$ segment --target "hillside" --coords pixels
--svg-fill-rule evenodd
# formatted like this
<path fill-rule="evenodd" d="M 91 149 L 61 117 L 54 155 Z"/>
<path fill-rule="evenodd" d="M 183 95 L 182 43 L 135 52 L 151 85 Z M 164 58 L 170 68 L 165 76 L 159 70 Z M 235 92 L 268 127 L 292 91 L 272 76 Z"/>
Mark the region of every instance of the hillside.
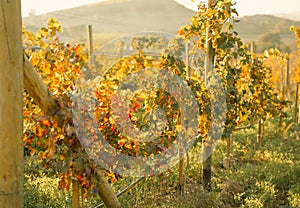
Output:
<path fill-rule="evenodd" d="M 241 22 L 240 23 L 236 25 L 236 29 L 240 34 L 243 38 L 253 40 L 257 39 L 259 36 L 265 33 L 273 31 L 274 32 L 279 32 L 283 38 L 288 38 L 292 36 L 292 34 L 289 30 L 290 26 L 293 25 L 299 25 L 300 27 L 300 22 L 279 17 L 268 15 L 256 15 L 254 16 L 246 16 L 242 18 L 240 18 Z"/>
<path fill-rule="evenodd" d="M 56 17 L 62 24 L 64 28 L 62 39 L 66 41 L 87 41 L 87 25 L 93 25 L 94 39 L 96 43 L 103 43 L 118 36 L 136 32 L 149 31 L 158 31 L 174 33 L 183 25 L 189 23 L 191 16 L 196 15 L 194 11 L 189 10 L 172 0 L 111 0 L 103 2 L 97 3 L 70 9 L 58 11 L 38 16 L 31 16 L 23 19 L 24 25 L 30 29 L 35 30 L 45 25 L 49 17 Z M 289 29 L 290 25 L 300 25 L 300 21 L 295 21 L 268 15 L 256 15 L 254 16 L 248 16 L 240 18 L 240 23 L 236 24 L 236 28 L 245 42 L 255 41 L 263 34 L 274 31 L 278 32 L 283 42 L 289 45 L 294 41 L 293 36 Z"/>
<path fill-rule="evenodd" d="M 93 25 L 93 30 L 97 38 L 97 34 L 104 36 L 115 34 L 125 34 L 146 31 L 160 31 L 164 32 L 175 33 L 180 26 L 188 23 L 191 16 L 195 14 L 195 12 L 187 9 L 172 0 L 121 0 L 110 0 L 76 8 L 58 11 L 43 15 L 24 18 L 24 24 L 28 27 L 34 29 L 44 25 L 49 17 L 56 17 L 62 24 L 65 29 L 66 34 L 65 35 L 72 39 L 85 39 L 86 35 L 87 25 Z"/>

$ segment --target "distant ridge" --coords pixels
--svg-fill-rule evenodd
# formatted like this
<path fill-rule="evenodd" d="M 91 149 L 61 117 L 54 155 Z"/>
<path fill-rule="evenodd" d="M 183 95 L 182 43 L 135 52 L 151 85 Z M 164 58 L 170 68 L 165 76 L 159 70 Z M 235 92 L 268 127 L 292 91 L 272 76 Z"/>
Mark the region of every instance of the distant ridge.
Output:
<path fill-rule="evenodd" d="M 189 23 L 191 17 L 197 13 L 188 9 L 173 0 L 110 0 L 106 1 L 69 9 L 58 11 L 36 16 L 30 16 L 23 19 L 25 27 L 34 30 L 46 25 L 48 18 L 55 17 L 62 23 L 64 30 L 62 35 L 62 39 L 68 41 L 87 41 L 87 27 L 89 24 L 93 26 L 94 38 L 95 42 L 104 43 L 109 40 L 118 36 L 136 32 L 151 31 L 158 31 L 172 33 L 176 33 L 181 26 Z M 269 15 L 257 15 L 253 16 L 247 16 L 239 18 L 241 22 L 234 26 L 245 42 L 256 40 L 262 34 L 272 31 L 276 31 L 281 34 L 283 40 L 289 42 L 294 41 L 292 33 L 288 31 L 291 25 L 300 26 L 300 22 Z"/>
<path fill-rule="evenodd" d="M 89 24 L 93 25 L 95 33 L 109 33 L 107 32 L 128 33 L 155 30 L 159 31 L 175 33 L 180 26 L 189 22 L 190 17 L 195 14 L 195 12 L 185 8 L 179 4 L 172 0 L 109 0 L 75 8 L 63 10 L 33 17 L 33 16 L 24 18 L 24 22 L 26 26 L 39 25 L 39 26 L 44 25 L 49 17 L 55 17 L 60 20 L 64 27 L 69 27 L 84 24 L 88 25 Z"/>
<path fill-rule="evenodd" d="M 240 35 L 247 39 L 255 39 L 259 36 L 265 33 L 270 32 L 276 32 L 280 33 L 283 38 L 287 38 L 292 37 L 293 34 L 289 31 L 289 29 L 291 25 L 300 26 L 300 22 L 298 21 L 288 19 L 274 16 L 270 15 L 256 15 L 252 16 L 245 16 L 241 18 L 240 17 L 241 23 L 237 24 L 236 27 L 237 31 L 239 31 Z"/>

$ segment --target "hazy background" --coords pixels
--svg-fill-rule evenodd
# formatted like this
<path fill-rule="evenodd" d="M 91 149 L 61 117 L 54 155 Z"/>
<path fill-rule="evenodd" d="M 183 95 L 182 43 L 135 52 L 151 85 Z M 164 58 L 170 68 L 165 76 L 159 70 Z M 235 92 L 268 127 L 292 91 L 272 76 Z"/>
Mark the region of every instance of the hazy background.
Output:
<path fill-rule="evenodd" d="M 300 13 L 299 5 L 300 5 L 299 0 L 240 0 L 236 0 L 237 5 L 236 6 L 241 16 L 249 15 L 262 14 L 273 14 L 291 16 L 293 19 L 296 13 Z M 22 10 L 23 16 L 28 16 L 29 13 L 34 11 L 36 14 L 40 14 L 62 9 L 71 8 L 97 2 L 106 1 L 108 0 L 47 0 L 39 1 L 41 0 L 22 0 Z M 196 5 L 201 1 L 196 0 L 193 4 L 191 0 L 175 0 L 180 3 L 184 5 L 188 8 L 192 9 L 196 9 L 197 7 Z M 110 1 L 117 1 L 115 0 L 109 0 Z"/>
<path fill-rule="evenodd" d="M 88 25 L 93 25 L 94 44 L 100 46 L 115 38 L 132 33 L 150 31 L 155 31 L 166 32 L 175 34 L 182 25 L 189 24 L 190 18 L 196 14 L 196 10 L 199 0 L 197 0 L 193 3 L 189 0 L 102 0 L 46 0 L 42 1 L 34 0 L 22 0 L 23 9 L 23 23 L 25 27 L 33 31 L 36 31 L 47 24 L 48 18 L 55 17 L 61 22 L 64 32 L 59 36 L 65 42 L 82 42 L 87 43 L 88 39 L 87 29 Z M 290 25 L 300 26 L 300 10 L 298 6 L 300 0 L 236 0 L 236 7 L 239 14 L 240 23 L 235 25 L 235 29 L 246 44 L 255 40 L 257 52 L 261 52 L 266 48 L 275 47 L 288 52 L 296 51 L 294 34 L 289 31 Z"/>

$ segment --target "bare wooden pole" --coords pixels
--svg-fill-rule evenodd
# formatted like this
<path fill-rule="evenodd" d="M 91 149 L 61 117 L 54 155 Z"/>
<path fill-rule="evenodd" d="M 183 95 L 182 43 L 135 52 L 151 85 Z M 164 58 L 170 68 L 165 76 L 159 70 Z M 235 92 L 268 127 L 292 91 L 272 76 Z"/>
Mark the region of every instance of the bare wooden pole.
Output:
<path fill-rule="evenodd" d="M 290 98 L 290 93 L 289 95 L 290 91 L 290 59 L 288 58 L 286 62 L 286 97 L 288 101 Z"/>
<path fill-rule="evenodd" d="M 280 65 L 281 73 L 281 80 L 280 78 L 281 86 L 281 91 L 283 89 L 284 85 L 284 69 L 283 64 Z M 284 93 L 284 92 L 283 91 L 283 93 Z"/>
<path fill-rule="evenodd" d="M 178 178 L 179 176 L 179 191 L 181 196 L 184 196 L 185 181 L 184 180 L 184 166 L 185 160 L 183 152 L 181 147 L 180 146 L 179 155 L 180 153 L 179 169 Z"/>
<path fill-rule="evenodd" d="M 186 61 L 186 79 L 189 80 L 191 75 L 189 60 L 189 43 L 187 42 L 185 46 Z"/>
<path fill-rule="evenodd" d="M 181 196 L 184 196 L 184 192 L 185 184 L 184 175 L 185 169 L 184 171 L 185 158 L 182 143 L 180 140 L 179 153 L 179 163 L 178 178 L 179 191 Z M 181 125 L 184 126 L 184 121 L 185 113 L 183 110 L 181 113 Z M 184 110 L 184 107 L 183 108 Z"/>
<path fill-rule="evenodd" d="M 260 149 L 262 145 L 263 133 L 263 121 L 261 117 L 259 120 L 258 130 L 257 139 L 257 149 Z"/>
<path fill-rule="evenodd" d="M 227 144 L 226 153 L 227 157 L 230 157 L 231 151 L 232 136 L 232 135 L 231 133 L 229 139 L 227 139 Z"/>
<path fill-rule="evenodd" d="M 61 114 L 59 114 L 60 107 L 58 103 L 56 101 L 52 94 L 48 89 L 47 85 L 43 82 L 42 78 L 38 75 L 36 71 L 29 61 L 25 54 L 24 57 L 24 87 L 25 89 L 30 95 L 33 98 L 35 102 L 46 114 L 47 115 L 51 117 L 55 117 L 55 119 L 61 127 L 62 127 L 64 123 L 64 118 L 61 116 L 57 116 Z"/>
<path fill-rule="evenodd" d="M 179 170 L 178 174 L 179 180 L 179 187 L 180 195 L 183 196 L 184 196 L 185 180 L 185 174 L 184 176 L 185 169 L 184 171 L 185 165 L 185 157 L 183 149 L 182 144 L 180 144 L 179 155 L 180 160 L 179 163 Z M 188 81 L 190 78 L 190 73 L 191 75 L 189 64 L 189 45 L 187 42 L 185 46 L 186 60 L 186 80 Z M 181 112 L 181 125 L 184 126 L 185 112 Z M 186 108 L 184 107 L 184 105 L 182 109 Z"/>
<path fill-rule="evenodd" d="M 229 169 L 230 167 L 230 162 L 231 150 L 232 138 L 232 134 L 230 134 L 230 135 L 227 139 L 226 154 L 225 158 L 224 159 L 223 164 L 224 168 Z"/>
<path fill-rule="evenodd" d="M 252 58 L 253 60 L 253 55 L 255 51 L 255 42 L 253 41 L 251 41 L 251 47 L 250 51 L 251 49 Z"/>
<path fill-rule="evenodd" d="M 281 65 L 281 86 L 280 84 L 281 88 L 281 93 L 284 100 L 285 98 L 285 91 L 284 76 L 284 68 L 282 64 Z M 281 114 L 279 118 L 279 128 L 278 132 L 281 133 L 282 133 L 283 119 L 283 115 Z"/>
<path fill-rule="evenodd" d="M 72 208 L 80 208 L 80 193 L 79 182 L 77 178 L 72 178 Z"/>
<path fill-rule="evenodd" d="M 296 90 L 295 94 L 296 92 L 295 99 L 295 103 L 294 118 L 294 122 L 297 123 L 298 123 L 299 118 L 298 117 L 298 110 L 299 112 L 298 104 L 298 100 L 299 94 L 298 96 L 299 90 L 299 82 L 297 82 L 296 85 Z"/>
<path fill-rule="evenodd" d="M 0 208 L 19 208 L 23 207 L 23 165 L 24 161 L 23 154 L 23 143 L 22 139 L 23 131 L 23 76 L 23 54 L 22 47 L 21 2 L 20 0 L 8 1 L 1 0 L 0 3 L 0 82 L 0 154 Z"/>
<path fill-rule="evenodd" d="M 116 196 L 118 197 L 122 195 L 128 191 L 134 186 L 138 183 L 143 179 L 145 178 L 143 177 L 141 177 L 139 178 L 133 182 L 128 186 L 126 188 L 119 192 L 118 193 Z M 102 203 L 98 205 L 93 208 L 100 208 L 104 206 L 104 203 Z"/>
<path fill-rule="evenodd" d="M 88 25 L 88 33 L 89 49 L 89 60 L 91 67 L 94 63 L 93 50 L 93 36 L 92 25 Z"/>
<path fill-rule="evenodd" d="M 99 171 L 98 174 L 100 180 L 99 181 L 99 185 L 97 186 L 98 190 L 98 193 L 106 207 L 111 208 L 121 208 L 121 205 L 118 200 L 116 195 L 114 193 L 110 185 L 107 181 L 105 177 L 104 178 L 104 173 L 103 171 Z"/>
<path fill-rule="evenodd" d="M 263 134 L 264 134 L 263 131 L 264 127 L 263 126 L 264 120 L 263 122 L 263 117 L 261 114 L 258 121 L 258 130 L 256 146 L 257 149 L 260 149 L 262 144 Z M 252 64 L 254 61 L 254 57 L 255 43 L 253 40 L 251 43 L 251 52 Z M 263 101 L 263 97 L 261 94 L 260 99 L 260 100 L 261 105 Z"/>
<path fill-rule="evenodd" d="M 262 141 L 264 136 L 264 122 L 263 115 L 260 115 L 259 121 L 258 123 L 258 127 L 257 142 L 257 149 L 260 149 L 262 145 Z M 263 101 L 264 103 L 263 94 L 261 94 L 260 97 L 260 102 L 262 106 Z"/>
<path fill-rule="evenodd" d="M 212 141 L 208 138 L 204 139 L 203 138 L 202 147 L 202 154 L 203 158 L 202 165 L 202 172 L 203 174 L 202 183 L 205 190 L 210 191 L 211 189 L 211 175 L 212 155 Z M 205 83 L 207 87 L 208 78 L 208 72 L 212 72 L 214 63 L 214 50 L 212 46 L 211 33 L 212 33 L 210 28 L 207 28 L 206 41 L 206 47 L 205 68 Z M 208 9 L 213 7 L 215 0 L 208 0 Z"/>

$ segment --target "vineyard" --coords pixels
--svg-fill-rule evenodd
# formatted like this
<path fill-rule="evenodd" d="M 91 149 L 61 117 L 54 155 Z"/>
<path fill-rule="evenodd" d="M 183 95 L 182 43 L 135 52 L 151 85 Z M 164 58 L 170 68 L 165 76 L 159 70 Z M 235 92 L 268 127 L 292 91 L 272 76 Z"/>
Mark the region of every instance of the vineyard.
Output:
<path fill-rule="evenodd" d="M 50 18 L 47 24 L 36 32 L 19 27 L 20 40 L 14 35 L 18 57 L 22 60 L 16 63 L 22 70 L 19 76 L 9 72 L 11 66 L 6 62 L 0 65 L 7 72 L 0 82 L 0 112 L 7 112 L 6 116 L 1 114 L 0 140 L 18 129 L 23 139 L 22 145 L 0 142 L 0 147 L 7 146 L 2 162 L 9 173 L 1 171 L 0 192 L 0 207 L 7 207 L 54 207 L 90 208 L 109 207 L 290 207 L 300 207 L 300 137 L 299 133 L 300 31 L 300 26 L 291 25 L 289 32 L 295 35 L 295 53 L 275 48 L 265 48 L 263 53 L 255 53 L 255 43 L 245 43 L 234 27 L 239 22 L 235 4 L 230 0 L 209 0 L 207 5 L 200 3 L 198 12 L 190 18 L 190 23 L 179 28 L 177 34 L 157 32 L 145 32 L 123 36 L 101 46 L 96 51 L 89 50 L 83 43 L 67 43 L 60 40 L 63 27 L 57 18 Z M 2 100 L 6 100 L 24 108 L 18 110 L 2 107 Z M 10 45 L 1 47 L 4 59 L 11 60 Z M 12 91 L 19 91 L 19 96 L 12 96 L 4 90 L 11 85 L 17 86 Z M 19 124 L 5 128 L 4 124 L 11 118 L 18 118 Z M 22 77 L 20 86 L 7 76 Z M 25 168 L 16 162 L 8 163 L 9 158 L 24 162 Z M 20 147 L 22 154 L 13 155 L 15 146 Z M 8 20 L 0 15 L 0 22 Z M 12 183 L 6 178 L 11 173 Z M 7 40 L 9 36 L 5 35 L 0 40 Z M 13 163 L 18 165 L 15 172 Z"/>

